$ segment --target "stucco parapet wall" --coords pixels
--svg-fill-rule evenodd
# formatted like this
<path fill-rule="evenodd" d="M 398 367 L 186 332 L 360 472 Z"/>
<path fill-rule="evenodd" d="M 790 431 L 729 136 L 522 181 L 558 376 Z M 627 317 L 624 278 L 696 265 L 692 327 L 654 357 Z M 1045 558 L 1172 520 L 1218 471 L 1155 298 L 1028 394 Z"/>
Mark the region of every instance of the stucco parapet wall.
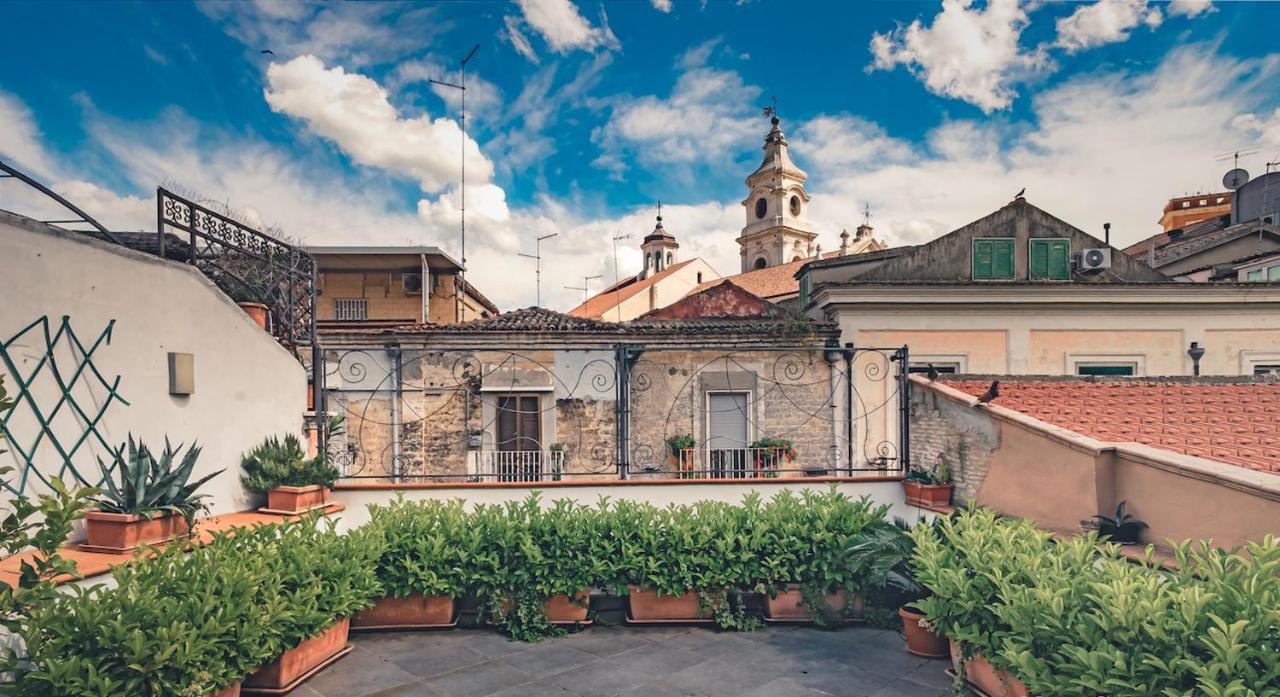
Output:
<path fill-rule="evenodd" d="M 134 261 L 189 275 L 195 282 L 203 286 L 217 299 L 235 312 L 245 323 L 257 327 L 253 320 L 227 295 L 198 269 L 189 264 L 169 260 L 79 232 L 65 229 L 5 210 L 0 210 L 0 226 L 8 225 L 37 234 L 41 234 L 78 244 Z M 293 361 L 297 359 L 265 331 L 259 329 L 256 333 Z M 128 292 L 128 279 L 122 279 L 119 287 L 111 290 L 124 293 Z"/>
<path fill-rule="evenodd" d="M 981 407 L 976 407 L 997 420 L 1012 424 L 1037 432 L 1050 439 L 1080 452 L 1094 456 L 1113 454 L 1133 462 L 1181 476 L 1217 484 L 1280 503 L 1280 476 L 1235 466 L 1200 457 L 1182 454 L 1134 442 L 1110 442 L 1097 439 L 1049 423 L 997 404 L 987 404 Z M 960 404 L 972 405 L 976 398 L 972 395 L 918 375 L 910 375 L 913 386 L 924 388 Z"/>
<path fill-rule="evenodd" d="M 994 302 L 1038 306 L 1053 306 L 1083 304 L 1093 306 L 1116 305 L 1152 305 L 1185 306 L 1194 304 L 1267 306 L 1280 303 L 1280 283 L 1112 283 L 1082 284 L 1039 282 L 996 282 L 962 283 L 872 283 L 824 284 L 813 290 L 813 302 L 816 306 L 854 304 L 864 307 L 868 304 L 988 305 Z"/>
<path fill-rule="evenodd" d="M 836 483 L 849 484 L 879 482 L 898 482 L 904 479 L 902 475 L 885 474 L 881 475 L 858 475 L 847 477 L 781 477 L 758 479 L 681 479 L 675 478 L 653 479 L 628 479 L 537 482 L 407 482 L 403 483 L 383 482 L 338 482 L 333 488 L 337 491 L 447 489 L 531 489 L 590 488 L 640 486 L 659 486 L 678 485 L 682 486 L 747 485 L 786 485 Z"/>

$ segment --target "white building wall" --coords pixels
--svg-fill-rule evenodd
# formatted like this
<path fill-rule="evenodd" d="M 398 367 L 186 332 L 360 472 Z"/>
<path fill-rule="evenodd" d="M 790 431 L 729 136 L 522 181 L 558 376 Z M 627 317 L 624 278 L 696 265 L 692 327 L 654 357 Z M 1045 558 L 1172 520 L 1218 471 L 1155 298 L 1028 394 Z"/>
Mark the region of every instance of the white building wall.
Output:
<path fill-rule="evenodd" d="M 109 382 L 120 375 L 118 393 L 130 404 L 112 403 L 98 428 L 109 443 L 120 444 L 131 433 L 158 450 L 167 435 L 175 444 L 197 442 L 203 448 L 193 478 L 223 468 L 227 469 L 204 487 L 213 514 L 253 508 L 254 503 L 239 483 L 241 454 L 270 434 L 302 433 L 308 379 L 300 364 L 196 269 L 0 211 L 0 341 L 7 342 L 30 323 L 47 316 L 51 330 L 56 332 L 65 315 L 81 341 L 90 344 L 114 320 L 110 341 L 93 354 L 92 363 Z M 189 396 L 169 395 L 168 352 L 194 353 L 194 393 Z M 8 347 L 20 373 L 31 371 L 45 353 L 44 335 L 36 328 Z M 108 397 L 98 380 L 81 378 L 73 394 L 91 416 Z M 46 366 L 33 388 L 34 399 L 48 412 L 62 394 Z M 98 474 L 96 457 L 108 457 L 103 447 L 90 439 L 72 462 L 89 479 Z M 61 442 L 72 442 L 84 432 L 84 424 L 64 407 L 52 426 Z M 40 426 L 21 404 L 9 421 L 17 439 L 29 441 Z M 56 474 L 62 460 L 47 440 L 36 452 L 39 471 Z M 63 341 L 56 353 L 67 381 L 74 370 L 74 353 Z M 20 471 L 21 463 L 12 444 L 0 444 L 0 463 Z M 14 378 L 0 362 L 0 373 L 11 398 L 17 389 Z M 41 486 L 28 486 L 27 494 L 39 493 Z"/>

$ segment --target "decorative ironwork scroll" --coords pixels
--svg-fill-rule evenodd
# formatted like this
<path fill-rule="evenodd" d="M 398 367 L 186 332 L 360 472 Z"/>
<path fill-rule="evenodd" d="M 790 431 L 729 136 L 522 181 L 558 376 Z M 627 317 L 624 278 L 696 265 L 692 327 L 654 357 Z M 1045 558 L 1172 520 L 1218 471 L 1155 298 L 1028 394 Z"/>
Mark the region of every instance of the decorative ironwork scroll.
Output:
<path fill-rule="evenodd" d="M 96 465 L 86 462 L 86 453 L 94 447 L 110 451 L 113 447 L 98 429 L 106 413 L 115 403 L 130 404 L 119 393 L 120 375 L 107 379 L 94 363 L 94 356 L 110 343 L 115 321 L 110 321 L 93 342 L 85 345 L 71 326 L 70 317 L 63 316 L 55 332 L 47 316 L 39 318 L 8 339 L 0 342 L 0 357 L 4 370 L 11 379 L 13 408 L 0 416 L 0 433 L 20 465 L 15 477 L 2 483 L 5 488 L 17 495 L 24 495 L 33 478 L 47 485 L 52 477 L 66 479 L 69 475 L 81 485 L 94 486 L 102 479 Z M 50 404 L 47 395 L 57 395 Z"/>

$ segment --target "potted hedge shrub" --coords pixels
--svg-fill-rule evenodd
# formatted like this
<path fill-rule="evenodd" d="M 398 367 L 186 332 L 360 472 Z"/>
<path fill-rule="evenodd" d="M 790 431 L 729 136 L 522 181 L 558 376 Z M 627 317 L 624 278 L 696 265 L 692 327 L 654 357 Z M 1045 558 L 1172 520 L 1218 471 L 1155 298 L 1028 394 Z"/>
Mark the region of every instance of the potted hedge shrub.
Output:
<path fill-rule="evenodd" d="M 174 463 L 183 446 L 173 448 L 166 437 L 164 450 L 157 460 L 147 446 L 130 435 L 127 442 L 113 452 L 111 466 L 106 465 L 99 457 L 98 463 L 102 474 L 101 494 L 93 500 L 98 508 L 85 514 L 88 547 L 115 553 L 127 553 L 142 545 L 163 542 L 188 533 L 193 529 L 196 513 L 206 510 L 205 495 L 194 493 L 203 485 L 224 470 L 218 470 L 194 482 L 189 482 L 201 449 L 193 444 L 179 462 Z"/>
<path fill-rule="evenodd" d="M 878 606 L 882 603 L 894 608 L 901 620 L 908 653 L 929 658 L 943 658 L 949 655 L 948 641 L 936 633 L 925 620 L 926 616 L 913 603 L 928 596 L 928 591 L 915 579 L 910 562 L 914 552 L 914 544 L 905 521 L 895 518 L 893 522 L 876 522 L 853 538 L 845 552 L 847 562 L 864 577 L 868 594 L 877 594 Z"/>
<path fill-rule="evenodd" d="M 793 463 L 796 455 L 793 443 L 789 439 L 769 437 L 757 440 L 751 443 L 749 447 L 754 453 L 754 463 L 756 476 L 777 477 L 780 470 Z"/>
<path fill-rule="evenodd" d="M 753 584 L 765 597 L 765 617 L 772 622 L 812 622 L 820 626 L 833 626 L 861 617 L 863 606 L 861 570 L 847 563 L 845 549 L 848 540 L 886 517 L 888 506 L 875 506 L 866 498 L 855 500 L 840 493 L 833 484 L 825 491 L 779 492 L 756 513 L 757 522 L 748 522 L 757 541 L 753 553 L 762 566 L 754 573 Z"/>
<path fill-rule="evenodd" d="M 947 455 L 942 453 L 934 467 L 924 468 L 914 468 L 908 472 L 903 482 L 904 491 L 907 503 L 932 507 L 941 507 L 950 505 L 953 491 L 952 473 Z"/>
<path fill-rule="evenodd" d="M 288 434 L 282 440 L 274 436 L 267 438 L 243 457 L 241 482 L 246 489 L 267 495 L 267 507 L 262 511 L 270 513 L 296 515 L 317 508 L 323 508 L 329 504 L 331 487 L 338 476 L 338 470 L 330 464 L 323 452 L 312 458 L 306 458 L 300 441 L 294 434 Z"/>
<path fill-rule="evenodd" d="M 694 452 L 696 441 L 691 434 L 669 436 L 665 439 L 670 452 L 672 465 L 679 478 L 692 478 L 696 476 L 696 458 Z"/>
<path fill-rule="evenodd" d="M 431 500 L 411 502 L 399 498 L 386 505 L 369 505 L 370 520 L 363 528 L 383 539 L 381 554 L 373 562 L 374 571 L 381 584 L 381 594 L 371 607 L 355 614 L 351 624 L 358 629 L 428 628 L 452 626 L 457 623 L 457 600 L 468 591 L 474 575 L 478 540 L 473 521 L 460 500 L 445 502 Z"/>

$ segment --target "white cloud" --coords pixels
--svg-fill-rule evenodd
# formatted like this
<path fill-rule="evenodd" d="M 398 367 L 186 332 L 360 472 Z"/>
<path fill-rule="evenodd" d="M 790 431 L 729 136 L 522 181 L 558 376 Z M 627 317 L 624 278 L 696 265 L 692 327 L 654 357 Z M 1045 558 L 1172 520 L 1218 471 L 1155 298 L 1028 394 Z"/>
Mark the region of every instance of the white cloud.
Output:
<path fill-rule="evenodd" d="M 654 8 L 665 13 L 669 13 L 672 8 L 672 0 L 651 0 L 651 3 Z"/>
<path fill-rule="evenodd" d="M 520 19 L 512 15 L 504 16 L 504 23 L 505 31 L 500 34 L 506 39 L 520 55 L 536 65 L 540 62 L 538 55 L 521 29 Z"/>
<path fill-rule="evenodd" d="M 341 67 L 328 68 L 315 56 L 302 56 L 283 64 L 273 63 L 267 71 L 268 86 L 263 95 L 273 110 L 305 121 L 309 130 L 333 142 L 358 163 L 417 178 L 424 191 L 435 192 L 457 179 L 460 162 L 461 131 L 456 121 L 444 118 L 431 119 L 427 116 L 402 118 L 388 100 L 387 92 L 374 80 L 355 73 L 348 73 Z M 466 142 L 468 170 L 477 182 L 487 181 L 493 174 L 493 165 L 480 151 L 474 140 L 468 137 Z"/>
<path fill-rule="evenodd" d="M 41 135 L 31 112 L 21 100 L 0 90 L 0 123 L 5 124 L 0 130 L 0 158 L 4 159 L 30 174 L 39 177 L 51 176 L 54 172 L 54 163 L 41 144 Z"/>
<path fill-rule="evenodd" d="M 1008 107 L 1015 97 L 1014 85 L 1051 66 L 1049 58 L 1042 50 L 1026 51 L 1019 45 L 1020 37 L 1028 22 L 1027 15 L 1016 0 L 993 0 L 983 8 L 972 8 L 972 0 L 943 0 L 941 11 L 927 27 L 918 19 L 889 33 L 875 33 L 870 43 L 873 61 L 867 70 L 891 70 L 900 65 L 917 75 L 933 93 L 970 102 L 987 113 Z"/>
<path fill-rule="evenodd" d="M 1170 15 L 1179 15 L 1193 18 L 1202 14 L 1215 11 L 1212 0 L 1172 0 L 1167 6 L 1167 10 Z"/>
<path fill-rule="evenodd" d="M 1148 6 L 1146 0 L 1099 0 L 1091 4 L 1081 6 L 1068 16 L 1059 18 L 1056 23 L 1057 37 L 1056 45 L 1071 53 L 1110 43 L 1122 42 L 1129 38 L 1129 32 L 1142 24 L 1153 30 L 1160 25 L 1162 18 L 1160 10 Z"/>
<path fill-rule="evenodd" d="M 617 39 L 604 21 L 599 27 L 594 26 L 581 15 L 575 5 L 569 0 L 517 0 L 527 25 L 541 35 L 553 51 L 563 54 L 573 50 L 593 50 L 599 47 L 614 48 L 618 46 Z M 509 32 L 512 26 L 507 24 Z"/>
<path fill-rule="evenodd" d="M 1233 120 L 1232 124 L 1241 134 L 1253 139 L 1257 144 L 1265 146 L 1280 146 L 1280 108 L 1277 108 L 1269 117 L 1265 115 L 1260 116 L 1253 113 L 1242 114 Z M 1280 160 L 1280 153 L 1271 159 Z"/>
<path fill-rule="evenodd" d="M 459 85 L 461 78 L 455 61 L 451 67 L 437 57 L 409 60 L 398 63 L 387 79 L 386 86 L 389 91 L 398 92 L 407 85 L 426 83 L 430 80 L 440 80 Z M 469 120 L 475 118 L 487 118 L 496 114 L 502 105 L 502 93 L 496 85 L 469 70 L 467 76 L 466 95 L 467 116 Z M 461 109 L 461 90 L 441 85 L 430 84 L 432 92 L 442 99 L 451 110 Z"/>

